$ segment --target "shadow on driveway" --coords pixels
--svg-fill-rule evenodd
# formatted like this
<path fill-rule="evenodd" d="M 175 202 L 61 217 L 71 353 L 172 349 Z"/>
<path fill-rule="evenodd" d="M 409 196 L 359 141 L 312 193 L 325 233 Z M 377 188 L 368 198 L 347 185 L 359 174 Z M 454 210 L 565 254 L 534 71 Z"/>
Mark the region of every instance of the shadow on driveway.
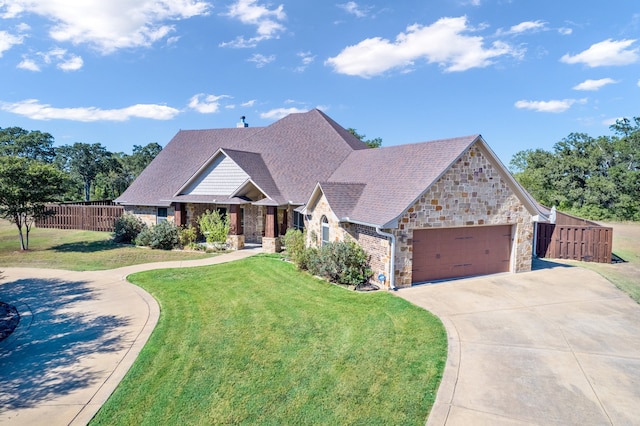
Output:
<path fill-rule="evenodd" d="M 96 370 L 89 367 L 79 367 L 79 360 L 100 353 L 114 352 L 123 348 L 123 343 L 118 337 L 118 329 L 128 324 L 128 319 L 95 313 L 85 307 L 96 299 L 97 292 L 95 288 L 90 288 L 85 281 L 71 281 L 56 279 L 19 279 L 0 285 L 0 298 L 18 309 L 21 319 L 14 333 L 0 343 L 0 413 L 9 409 L 33 407 L 55 396 L 66 395 L 78 388 L 83 388 L 98 381 Z"/>

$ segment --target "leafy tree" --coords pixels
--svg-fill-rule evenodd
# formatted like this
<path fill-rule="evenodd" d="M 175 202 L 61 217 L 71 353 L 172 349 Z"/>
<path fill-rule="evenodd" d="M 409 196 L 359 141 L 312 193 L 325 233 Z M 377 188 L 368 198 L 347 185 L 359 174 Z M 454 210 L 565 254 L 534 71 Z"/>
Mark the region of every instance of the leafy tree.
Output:
<path fill-rule="evenodd" d="M 10 127 L 4 129 L 0 128 L 0 155 L 4 155 L 28 158 L 41 161 L 48 163 L 53 161 L 55 155 L 55 151 L 53 147 L 54 139 L 51 134 L 38 131 L 28 131 L 18 127 Z"/>
<path fill-rule="evenodd" d="M 381 146 L 383 141 L 380 137 L 368 140 L 365 140 L 366 135 L 357 133 L 356 129 L 353 128 L 349 128 L 346 130 L 366 144 L 371 148 L 378 148 Z"/>
<path fill-rule="evenodd" d="M 94 196 L 99 199 L 111 199 L 115 198 L 124 192 L 127 188 L 140 174 L 157 155 L 163 149 L 158 143 L 150 143 L 144 146 L 138 145 L 133 145 L 133 153 L 130 155 L 120 152 L 112 154 L 114 162 L 113 166 L 106 172 L 99 173 L 94 183 Z"/>
<path fill-rule="evenodd" d="M 55 200 L 60 193 L 66 176 L 53 165 L 34 160 L 29 158 L 8 156 L 1 156 L 0 161 L 0 217 L 8 220 L 18 227 L 21 250 L 29 250 L 29 233 L 36 220 L 49 215 L 53 212 L 46 209 L 45 203 Z"/>
<path fill-rule="evenodd" d="M 116 163 L 111 152 L 107 151 L 105 147 L 98 143 L 91 144 L 83 143 L 74 143 L 76 144 L 62 146 L 57 149 L 57 160 L 63 169 L 81 177 L 84 189 L 84 201 L 90 201 L 91 187 L 100 173 L 107 173 L 116 167 Z"/>
<path fill-rule="evenodd" d="M 611 129 L 617 136 L 602 136 L 595 138 L 582 133 L 573 133 L 554 145 L 551 152 L 539 149 L 521 151 L 515 154 L 510 163 L 511 168 L 517 180 L 540 202 L 587 218 L 598 219 L 640 220 L 640 118 L 618 120 Z"/>

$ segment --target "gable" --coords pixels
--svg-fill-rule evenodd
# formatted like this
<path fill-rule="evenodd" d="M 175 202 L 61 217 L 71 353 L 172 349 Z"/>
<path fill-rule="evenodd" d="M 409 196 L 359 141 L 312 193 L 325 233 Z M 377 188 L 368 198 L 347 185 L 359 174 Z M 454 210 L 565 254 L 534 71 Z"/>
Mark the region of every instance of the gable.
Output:
<path fill-rule="evenodd" d="M 229 157 L 220 151 L 217 156 L 194 177 L 182 191 L 177 195 L 230 195 L 241 185 L 249 179 L 249 175 Z"/>

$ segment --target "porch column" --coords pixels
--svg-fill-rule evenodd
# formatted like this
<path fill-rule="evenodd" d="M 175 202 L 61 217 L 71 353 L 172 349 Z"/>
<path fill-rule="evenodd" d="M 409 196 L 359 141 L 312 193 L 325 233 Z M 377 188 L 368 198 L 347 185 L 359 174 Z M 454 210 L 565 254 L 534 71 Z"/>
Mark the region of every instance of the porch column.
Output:
<path fill-rule="evenodd" d="M 181 226 L 186 224 L 186 212 L 185 205 L 182 203 L 175 203 L 174 210 L 174 222 L 176 226 Z"/>
<path fill-rule="evenodd" d="M 265 237 L 270 238 L 274 238 L 278 235 L 276 233 L 278 228 L 277 221 L 277 208 L 273 206 L 268 206 L 267 209 L 265 229 Z"/>
<path fill-rule="evenodd" d="M 284 209 L 283 214 L 283 218 L 282 223 L 280 229 L 280 235 L 285 235 L 288 228 L 288 209 Z"/>
<path fill-rule="evenodd" d="M 230 235 L 242 235 L 243 233 L 241 218 L 241 210 L 239 205 L 232 204 L 230 207 Z"/>
<path fill-rule="evenodd" d="M 231 204 L 229 212 L 230 224 L 230 231 L 228 236 L 227 241 L 230 247 L 235 250 L 239 250 L 244 248 L 245 242 L 242 225 L 241 216 L 241 209 L 239 205 L 235 204 Z"/>
<path fill-rule="evenodd" d="M 276 253 L 280 251 L 280 242 L 277 234 L 278 232 L 277 207 L 271 206 L 267 206 L 267 210 L 265 228 L 265 235 L 262 239 L 263 251 L 270 253 Z"/>

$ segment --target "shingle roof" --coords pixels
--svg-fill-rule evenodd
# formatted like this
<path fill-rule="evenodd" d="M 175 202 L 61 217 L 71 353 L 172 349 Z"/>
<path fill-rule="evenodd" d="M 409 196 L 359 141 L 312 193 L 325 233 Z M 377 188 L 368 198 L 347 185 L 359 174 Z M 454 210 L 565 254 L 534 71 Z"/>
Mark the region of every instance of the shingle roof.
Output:
<path fill-rule="evenodd" d="M 481 136 L 474 135 L 465 137 L 358 151 L 354 151 L 336 170 L 328 181 L 332 183 L 366 182 L 358 201 L 346 215 L 349 219 L 371 224 L 384 225 L 394 220 L 407 208 L 449 168 Z M 322 184 L 323 190 L 326 184 Z"/>
<path fill-rule="evenodd" d="M 350 215 L 357 205 L 364 190 L 367 185 L 363 183 L 322 182 L 319 185 L 333 211 L 339 219 Z"/>
<path fill-rule="evenodd" d="M 220 149 L 237 152 L 241 151 L 258 154 L 267 170 L 258 165 L 257 156 L 248 154 L 230 154 L 238 164 L 252 170 L 245 170 L 260 187 L 273 199 L 280 203 L 291 201 L 295 203 L 304 203 L 318 181 L 327 180 L 336 167 L 354 150 L 365 150 L 367 146 L 319 110 L 315 109 L 305 113 L 291 114 L 267 127 L 200 130 L 184 130 L 179 132 L 122 195 L 114 201 L 122 204 L 137 205 L 166 206 L 180 188 Z"/>

